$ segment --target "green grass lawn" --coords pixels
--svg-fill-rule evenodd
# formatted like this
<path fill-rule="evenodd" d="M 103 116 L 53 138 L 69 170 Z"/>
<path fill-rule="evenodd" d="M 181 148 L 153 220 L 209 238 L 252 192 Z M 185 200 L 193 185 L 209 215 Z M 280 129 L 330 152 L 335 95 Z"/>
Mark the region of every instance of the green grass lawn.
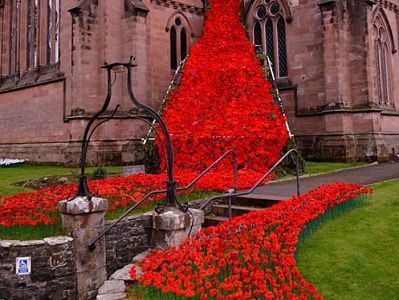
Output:
<path fill-rule="evenodd" d="M 308 281 L 314 283 L 325 299 L 399 299 L 399 181 L 397 180 L 377 184 L 373 186 L 374 192 L 371 203 L 356 209 L 341 217 L 325 224 L 316 232 L 310 238 L 298 252 L 298 261 L 299 269 Z"/>
<path fill-rule="evenodd" d="M 317 162 L 307 161 L 305 167 L 305 174 L 311 175 L 313 174 L 326 173 L 336 171 L 342 169 L 357 167 L 366 165 L 368 163 L 360 162 L 343 163 L 337 162 Z"/>
<path fill-rule="evenodd" d="M 80 168 L 68 168 L 61 166 L 48 166 L 36 165 L 24 164 L 19 166 L 11 167 L 0 167 L 0 195 L 11 195 L 21 192 L 30 190 L 21 186 L 15 186 L 14 183 L 27 180 L 34 179 L 39 179 L 45 177 L 57 175 L 71 175 L 76 174 L 76 178 L 80 172 Z M 110 173 L 118 173 L 122 171 L 122 167 L 104 167 Z M 88 167 L 86 174 L 92 174 L 95 168 L 96 167 Z"/>

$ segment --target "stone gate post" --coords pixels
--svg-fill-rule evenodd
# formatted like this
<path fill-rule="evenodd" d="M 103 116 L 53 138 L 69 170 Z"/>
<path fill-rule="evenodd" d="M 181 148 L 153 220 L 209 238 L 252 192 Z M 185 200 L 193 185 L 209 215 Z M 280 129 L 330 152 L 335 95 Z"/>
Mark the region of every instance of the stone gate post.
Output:
<path fill-rule="evenodd" d="M 204 211 L 190 208 L 187 212 L 183 212 L 176 207 L 167 207 L 162 213 L 150 212 L 143 215 L 142 222 L 143 227 L 150 233 L 150 244 L 158 249 L 167 249 L 173 247 L 177 247 L 189 237 L 194 235 L 201 230 L 201 226 L 204 222 Z"/>
<path fill-rule="evenodd" d="M 106 279 L 106 263 L 105 238 L 99 240 L 94 251 L 89 251 L 88 247 L 89 241 L 104 229 L 104 216 L 108 206 L 107 200 L 101 198 L 93 197 L 90 200 L 86 197 L 77 197 L 71 201 L 65 200 L 60 202 L 59 206 L 62 216 L 63 225 L 66 233 L 74 239 L 74 253 L 76 264 L 76 274 L 77 296 L 78 300 L 86 300 L 95 299 L 98 289 L 102 286 Z"/>

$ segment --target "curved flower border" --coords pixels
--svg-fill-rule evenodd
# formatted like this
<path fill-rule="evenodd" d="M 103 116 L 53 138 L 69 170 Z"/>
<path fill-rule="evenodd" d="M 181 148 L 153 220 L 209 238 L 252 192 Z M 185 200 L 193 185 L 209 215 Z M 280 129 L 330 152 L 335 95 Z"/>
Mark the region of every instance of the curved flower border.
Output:
<path fill-rule="evenodd" d="M 336 183 L 330 185 L 322 186 L 304 195 L 292 198 L 259 212 L 255 212 L 224 222 L 217 226 L 208 228 L 197 234 L 194 238 L 186 240 L 180 247 L 161 251 L 155 251 L 139 263 L 144 274 L 139 280 L 141 286 L 137 289 L 144 295 L 161 299 L 177 296 L 200 299 L 322 299 L 316 288 L 305 280 L 298 270 L 295 257 L 298 245 L 322 222 L 364 203 L 371 190 L 358 185 L 350 184 Z M 136 279 L 136 268 L 131 268 L 130 273 L 132 278 Z"/>

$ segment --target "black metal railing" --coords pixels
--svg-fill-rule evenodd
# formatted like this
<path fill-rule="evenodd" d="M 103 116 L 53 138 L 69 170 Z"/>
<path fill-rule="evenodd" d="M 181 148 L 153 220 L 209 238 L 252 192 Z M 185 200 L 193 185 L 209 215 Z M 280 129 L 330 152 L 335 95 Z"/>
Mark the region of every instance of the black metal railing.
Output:
<path fill-rule="evenodd" d="M 236 191 L 237 185 L 237 159 L 236 154 L 233 150 L 229 150 L 222 155 L 203 171 L 194 179 L 190 183 L 185 186 L 176 188 L 176 191 L 183 191 L 189 189 L 196 183 L 212 169 L 218 165 L 222 160 L 231 155 L 233 160 L 233 188 L 232 190 Z M 99 234 L 89 242 L 88 247 L 91 252 L 96 248 L 94 244 L 113 228 L 124 219 L 133 211 L 138 207 L 149 199 L 149 197 L 159 194 L 166 193 L 168 189 L 163 189 L 161 190 L 155 190 L 148 193 L 138 202 L 131 207 L 116 220 Z"/>
<path fill-rule="evenodd" d="M 211 170 L 227 157 L 231 155 L 233 159 L 233 188 L 229 189 L 228 193 L 214 196 L 208 199 L 199 209 L 203 210 L 211 203 L 215 200 L 226 198 L 228 201 L 228 215 L 229 219 L 232 218 L 232 198 L 239 196 L 244 196 L 253 193 L 272 172 L 288 157 L 292 154 L 295 156 L 296 174 L 296 185 L 297 195 L 300 195 L 299 166 L 299 157 L 297 149 L 291 149 L 282 157 L 247 191 L 237 192 L 237 160 L 236 153 L 232 150 L 227 151 L 203 171 L 198 176 L 185 186 L 176 188 L 176 191 L 183 191 L 189 189 Z M 91 251 L 95 249 L 95 243 L 125 218 L 133 211 L 142 204 L 147 201 L 149 197 L 159 194 L 166 193 L 166 188 L 161 190 L 155 190 L 148 193 L 138 202 L 131 207 L 116 220 L 93 239 L 89 242 L 88 247 Z"/>
<path fill-rule="evenodd" d="M 232 198 L 239 196 L 243 196 L 248 195 L 254 192 L 256 188 L 258 188 L 267 177 L 291 154 L 294 154 L 295 158 L 296 172 L 296 188 L 298 197 L 300 194 L 299 168 L 299 157 L 297 149 L 291 149 L 272 166 L 253 186 L 253 187 L 246 191 L 238 192 L 230 190 L 228 193 L 214 196 L 208 199 L 200 208 L 200 209 L 204 210 L 207 206 L 215 200 L 218 199 L 228 198 L 228 215 L 230 219 L 232 215 L 232 206 L 231 202 Z"/>
<path fill-rule="evenodd" d="M 297 149 L 291 149 L 282 157 L 247 191 L 237 192 L 237 160 L 236 153 L 232 150 L 227 151 L 203 171 L 198 176 L 185 186 L 176 188 L 176 191 L 181 191 L 189 189 L 211 170 L 227 157 L 231 155 L 233 159 L 233 188 L 229 189 L 228 193 L 214 196 L 208 199 L 199 209 L 203 210 L 211 203 L 215 200 L 226 198 L 228 201 L 228 216 L 230 220 L 232 217 L 232 198 L 239 196 L 244 196 L 253 193 L 272 172 L 288 157 L 292 154 L 295 156 L 296 174 L 296 185 L 297 195 L 300 195 L 299 166 L 299 157 Z M 155 190 L 148 193 L 138 202 L 131 207 L 97 236 L 89 242 L 88 247 L 91 252 L 95 249 L 95 243 L 125 218 L 133 211 L 142 204 L 147 201 L 149 197 L 159 194 L 166 193 L 166 188 L 161 190 Z"/>

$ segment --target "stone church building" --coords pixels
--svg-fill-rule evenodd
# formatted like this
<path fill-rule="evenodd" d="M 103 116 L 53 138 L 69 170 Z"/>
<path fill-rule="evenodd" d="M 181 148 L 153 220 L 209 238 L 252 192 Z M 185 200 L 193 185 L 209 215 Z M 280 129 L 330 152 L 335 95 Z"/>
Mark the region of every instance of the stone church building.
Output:
<path fill-rule="evenodd" d="M 0 157 L 23 158 L 38 162 L 76 163 L 79 159 L 80 143 L 86 121 L 101 107 L 106 93 L 106 75 L 101 65 L 118 61 L 126 62 L 132 54 L 136 59 L 132 85 L 137 98 L 155 108 L 159 106 L 178 65 L 201 34 L 206 2 L 198 0 L 0 0 Z M 303 150 L 315 158 L 342 160 L 385 158 L 399 151 L 399 0 L 244 0 L 242 4 L 242 20 L 250 40 L 263 48 L 272 61 L 278 84 L 287 113 L 290 126 Z M 133 162 L 140 159 L 143 147 L 141 139 L 148 129 L 147 124 L 121 117 L 100 127 L 93 138 L 92 150 L 89 154 L 89 162 Z M 114 78 L 112 107 L 119 103 L 127 110 L 132 106 L 127 94 L 125 73 L 117 73 Z"/>

